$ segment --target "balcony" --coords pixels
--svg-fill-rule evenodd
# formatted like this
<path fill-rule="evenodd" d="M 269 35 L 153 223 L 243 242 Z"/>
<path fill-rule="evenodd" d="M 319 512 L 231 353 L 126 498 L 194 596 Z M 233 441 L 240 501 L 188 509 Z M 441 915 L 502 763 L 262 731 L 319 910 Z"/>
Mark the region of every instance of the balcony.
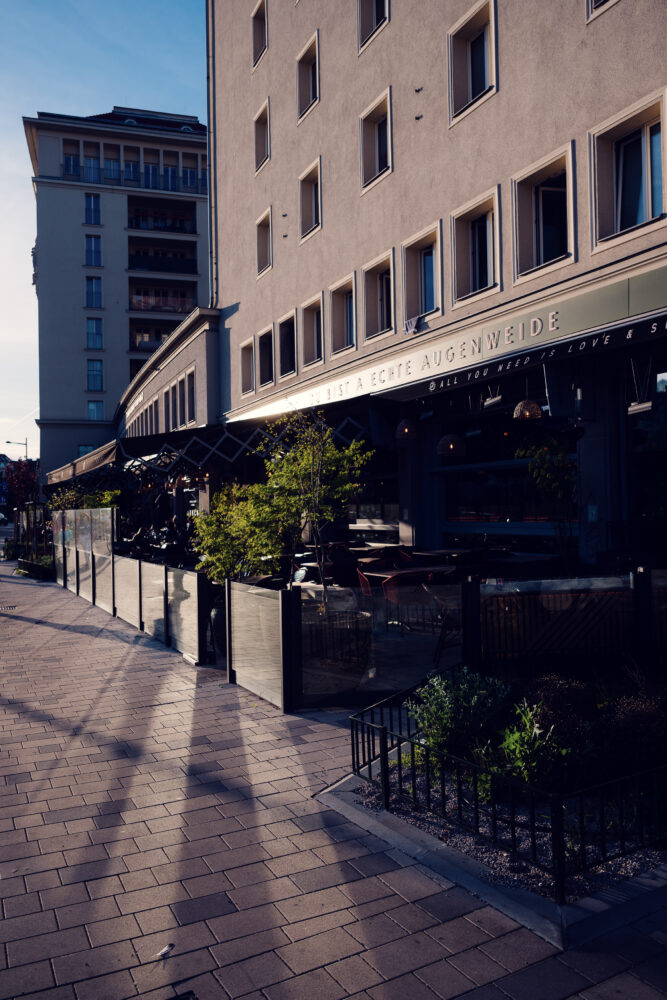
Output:
<path fill-rule="evenodd" d="M 131 337 L 129 351 L 149 354 L 153 353 L 157 348 L 161 346 L 167 338 L 167 334 L 163 338 L 159 339 L 142 340 L 136 337 Z"/>
<path fill-rule="evenodd" d="M 189 274 L 197 274 L 197 260 L 193 258 L 178 258 L 141 253 L 130 253 L 128 257 L 128 269 L 166 273 Z"/>
<path fill-rule="evenodd" d="M 163 216 L 151 216 L 142 214 L 140 215 L 129 215 L 128 220 L 128 229 L 157 232 L 171 234 L 181 234 L 196 235 L 196 220 Z"/>
<path fill-rule="evenodd" d="M 194 309 L 197 304 L 195 296 L 182 296 L 163 294 L 138 294 L 132 293 L 129 300 L 129 309 L 135 311 L 188 313 Z"/>
<path fill-rule="evenodd" d="M 196 171 L 184 170 L 179 174 L 176 168 L 168 169 L 161 172 L 157 169 L 152 169 L 153 165 L 145 165 L 143 172 L 129 168 L 135 164 L 125 164 L 125 172 L 120 172 L 120 163 L 117 169 L 92 165 L 78 166 L 74 163 L 61 164 L 61 178 L 65 180 L 84 183 L 88 185 L 101 185 L 132 188 L 205 195 L 208 193 L 207 176 L 206 171 L 197 176 Z"/>

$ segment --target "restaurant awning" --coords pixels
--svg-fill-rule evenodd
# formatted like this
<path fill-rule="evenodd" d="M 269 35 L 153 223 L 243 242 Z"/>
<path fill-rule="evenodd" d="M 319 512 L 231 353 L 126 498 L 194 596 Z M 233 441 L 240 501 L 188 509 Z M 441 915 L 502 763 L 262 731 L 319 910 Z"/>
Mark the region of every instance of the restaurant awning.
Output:
<path fill-rule="evenodd" d="M 106 443 L 72 462 L 58 468 L 47 473 L 47 485 L 56 485 L 109 464 L 115 460 L 117 454 L 118 444 L 115 440 Z"/>

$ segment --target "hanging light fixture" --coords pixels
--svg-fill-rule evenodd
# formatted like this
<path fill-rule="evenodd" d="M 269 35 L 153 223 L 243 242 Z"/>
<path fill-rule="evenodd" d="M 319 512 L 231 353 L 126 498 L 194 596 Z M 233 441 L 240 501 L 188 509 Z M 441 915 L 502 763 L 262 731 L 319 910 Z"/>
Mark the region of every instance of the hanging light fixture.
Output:
<path fill-rule="evenodd" d="M 404 418 L 398 425 L 395 432 L 395 440 L 398 447 L 403 447 L 415 441 L 416 437 L 416 426 L 410 419 Z"/>
<path fill-rule="evenodd" d="M 441 457 L 454 458 L 461 458 L 465 456 L 466 450 L 465 443 L 459 435 L 455 434 L 446 434 L 439 439 L 436 448 L 437 455 Z"/>
<path fill-rule="evenodd" d="M 542 411 L 540 405 L 533 400 L 528 399 L 524 399 L 515 406 L 513 413 L 513 419 L 528 420 L 540 419 L 542 416 Z"/>

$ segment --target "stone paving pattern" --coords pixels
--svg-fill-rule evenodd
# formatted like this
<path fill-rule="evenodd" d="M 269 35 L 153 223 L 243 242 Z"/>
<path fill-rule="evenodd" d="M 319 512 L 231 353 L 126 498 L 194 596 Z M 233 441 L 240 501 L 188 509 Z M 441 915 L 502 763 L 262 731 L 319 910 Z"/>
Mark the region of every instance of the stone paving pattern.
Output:
<path fill-rule="evenodd" d="M 247 692 L 225 685 L 216 670 L 198 669 L 137 631 L 57 586 L 16 577 L 13 564 L 0 563 L 0 891 L 4 919 L 0 923 L 0 998 L 23 997 L 44 1000 L 113 1000 L 186 997 L 201 1000 L 442 1000 L 462 996 L 476 1000 L 617 1000 L 656 1000 L 667 995 L 667 910 L 576 951 L 563 953 L 453 883 L 446 881 L 313 799 L 312 794 L 348 773 L 349 749 L 344 717 L 324 712 L 287 717 Z M 157 954 L 173 944 L 167 958 Z"/>

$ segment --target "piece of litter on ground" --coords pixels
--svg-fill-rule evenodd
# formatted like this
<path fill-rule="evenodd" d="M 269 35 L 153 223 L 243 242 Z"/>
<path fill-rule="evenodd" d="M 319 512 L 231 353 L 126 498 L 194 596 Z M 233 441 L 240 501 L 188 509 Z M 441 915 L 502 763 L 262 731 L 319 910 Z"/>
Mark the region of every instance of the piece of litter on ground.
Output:
<path fill-rule="evenodd" d="M 169 943 L 150 959 L 150 961 L 156 961 L 161 959 L 165 959 L 171 952 L 175 948 L 175 943 Z"/>

